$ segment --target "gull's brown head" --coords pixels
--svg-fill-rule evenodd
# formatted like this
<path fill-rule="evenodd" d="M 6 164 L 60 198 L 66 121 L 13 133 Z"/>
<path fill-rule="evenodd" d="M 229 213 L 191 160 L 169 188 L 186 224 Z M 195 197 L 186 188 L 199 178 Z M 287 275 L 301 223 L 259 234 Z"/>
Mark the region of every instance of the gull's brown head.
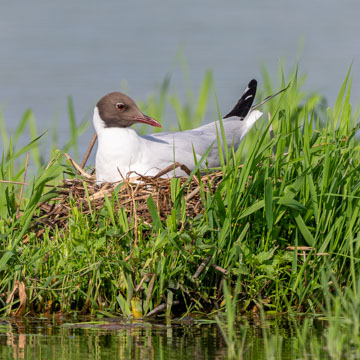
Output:
<path fill-rule="evenodd" d="M 136 123 L 144 123 L 153 126 L 157 127 L 161 127 L 160 123 L 154 119 L 146 115 L 141 112 L 136 104 L 131 98 L 124 94 L 120 92 L 111 92 L 100 99 L 96 105 L 98 109 L 100 118 L 101 118 L 107 128 L 114 127 L 118 127 L 125 128 L 130 126 Z"/>

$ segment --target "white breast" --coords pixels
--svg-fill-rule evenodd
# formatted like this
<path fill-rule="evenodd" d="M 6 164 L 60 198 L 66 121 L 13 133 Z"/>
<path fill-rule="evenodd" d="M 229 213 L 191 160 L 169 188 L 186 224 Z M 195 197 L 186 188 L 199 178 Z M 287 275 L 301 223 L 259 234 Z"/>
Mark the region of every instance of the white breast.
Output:
<path fill-rule="evenodd" d="M 123 177 L 125 178 L 127 173 L 132 170 L 131 164 L 136 164 L 139 160 L 139 138 L 135 131 L 130 128 L 106 128 L 99 115 L 98 109 L 95 107 L 93 119 L 98 138 L 98 147 L 96 157 L 96 170 L 97 182 L 111 182 L 120 181 Z"/>

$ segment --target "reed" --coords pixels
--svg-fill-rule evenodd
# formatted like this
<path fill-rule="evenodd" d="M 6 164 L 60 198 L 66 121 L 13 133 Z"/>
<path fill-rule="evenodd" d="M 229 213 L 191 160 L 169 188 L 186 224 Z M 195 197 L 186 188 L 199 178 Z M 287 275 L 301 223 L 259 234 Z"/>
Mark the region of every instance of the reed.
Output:
<path fill-rule="evenodd" d="M 341 350 L 331 347 L 335 329 L 342 328 L 358 337 L 360 248 L 357 241 L 360 228 L 359 143 L 357 137 L 359 110 L 353 111 L 350 101 L 351 81 L 349 69 L 335 103 L 330 109 L 319 94 L 304 92 L 301 88 L 304 80 L 296 70 L 287 78 L 281 77 L 278 88 L 290 82 L 288 91 L 264 105 L 264 115 L 235 153 L 232 148 L 224 149 L 222 165 L 216 172 L 200 173 L 199 166 L 185 179 L 157 180 L 157 192 L 148 191 L 148 187 L 134 187 L 125 182 L 105 193 L 95 203 L 92 198 L 97 191 L 91 179 L 78 174 L 62 151 L 54 151 L 50 163 L 45 163 L 40 150 L 44 135 L 37 135 L 34 119 L 30 111 L 26 112 L 12 138 L 7 135 L 4 120 L 0 117 L 3 140 L 3 151 L 0 169 L 0 308 L 1 314 L 82 313 L 141 317 L 151 315 L 164 316 L 194 314 L 209 314 L 225 309 L 234 316 L 220 323 L 230 330 L 231 321 L 240 314 L 251 312 L 265 317 L 269 314 L 298 313 L 325 314 L 330 327 L 325 337 L 329 353 L 336 355 L 344 349 L 350 349 L 343 340 Z M 198 96 L 189 96 L 185 105 L 169 93 L 168 78 L 164 82 L 158 96 L 151 96 L 147 105 L 150 115 L 161 117 L 166 105 L 174 108 L 178 115 L 179 127 L 184 130 L 195 120 L 201 123 L 209 101 L 214 96 L 212 75 L 209 71 L 205 76 Z M 69 98 L 69 122 L 72 136 L 63 149 L 77 153 L 77 138 L 87 125 L 76 126 L 72 102 Z M 27 127 L 32 137 L 24 148 L 17 149 L 17 144 Z M 20 291 L 9 297 L 16 283 L 24 284 L 27 302 L 22 302 Z M 29 152 L 33 173 L 24 178 L 26 156 Z M 268 336 L 268 344 L 280 350 L 282 345 Z M 166 196 L 163 207 L 157 196 L 160 188 Z M 264 71 L 265 89 L 272 89 L 268 75 Z M 196 188 L 196 193 L 189 213 L 190 195 Z M 21 185 L 17 183 L 27 183 L 20 199 Z M 346 317 L 347 322 L 339 321 L 340 316 Z M 236 300 L 230 309 L 231 298 Z M 229 290 L 224 292 L 224 283 Z"/>

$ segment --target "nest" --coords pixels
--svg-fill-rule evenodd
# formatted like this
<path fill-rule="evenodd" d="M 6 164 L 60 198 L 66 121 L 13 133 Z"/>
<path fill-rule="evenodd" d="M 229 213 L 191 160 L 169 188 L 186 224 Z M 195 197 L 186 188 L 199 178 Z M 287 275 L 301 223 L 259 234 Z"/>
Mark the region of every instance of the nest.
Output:
<path fill-rule="evenodd" d="M 151 196 L 160 216 L 161 220 L 165 219 L 171 212 L 174 207 L 174 195 L 171 191 L 172 178 L 164 178 L 168 173 L 174 170 L 174 166 L 179 167 L 190 176 L 190 171 L 184 165 L 177 163 L 161 171 L 154 177 L 143 176 L 132 174 L 118 183 L 106 183 L 101 186 L 97 186 L 95 177 L 87 173 L 67 155 L 68 159 L 80 175 L 72 179 L 64 179 L 55 189 L 58 196 L 49 202 L 39 204 L 41 211 L 37 221 L 51 227 L 66 227 L 68 219 L 71 215 L 71 207 L 76 206 L 85 216 L 95 210 L 100 210 L 104 206 L 106 199 L 116 195 L 117 200 L 113 202 L 115 211 L 122 207 L 126 212 L 128 217 L 142 218 L 144 222 L 150 222 L 152 217 L 149 209 L 148 200 Z M 185 201 L 186 213 L 187 217 L 194 217 L 202 212 L 204 208 L 201 196 L 202 191 L 213 193 L 222 179 L 222 172 L 214 172 L 203 175 L 179 177 L 177 186 L 183 188 L 181 195 Z"/>

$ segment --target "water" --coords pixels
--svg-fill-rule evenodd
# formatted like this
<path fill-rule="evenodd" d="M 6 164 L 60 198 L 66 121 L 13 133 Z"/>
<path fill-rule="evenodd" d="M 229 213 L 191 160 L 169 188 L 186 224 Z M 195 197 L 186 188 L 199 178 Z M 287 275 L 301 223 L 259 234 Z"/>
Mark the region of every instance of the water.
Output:
<path fill-rule="evenodd" d="M 7 330 L 0 333 L 0 359 L 7 359 L 100 359 L 148 359 L 152 358 L 181 359 L 210 359 L 216 356 L 224 357 L 226 353 L 225 343 L 216 327 L 212 325 L 189 325 L 181 324 L 170 326 L 146 323 L 125 323 L 119 320 L 109 320 L 105 323 L 91 324 L 72 324 L 60 322 L 53 323 L 49 320 L 36 320 L 32 319 L 19 322 L 10 322 L 5 325 Z"/>
<path fill-rule="evenodd" d="M 228 349 L 225 341 L 217 325 L 203 323 L 199 321 L 188 320 L 175 322 L 168 326 L 160 323 L 136 322 L 125 322 L 119 319 L 106 319 L 92 323 L 84 323 L 66 322 L 65 320 L 33 319 L 24 318 L 20 320 L 5 320 L 0 322 L 0 360 L 23 359 L 71 360 L 78 359 L 194 359 L 228 359 Z M 312 359 L 311 346 L 316 343 L 321 349 L 319 353 L 322 359 L 328 358 L 325 351 L 324 340 L 321 336 L 322 323 L 315 323 L 307 330 L 313 341 L 308 340 L 303 350 L 295 328 L 288 322 L 282 321 L 266 323 L 256 322 L 246 327 L 239 327 L 236 340 L 236 348 L 243 350 L 237 351 L 237 358 L 241 359 L 240 353 L 246 359 L 252 360 L 267 359 L 272 355 L 277 359 L 286 359 L 301 358 L 305 354 Z"/>
<path fill-rule="evenodd" d="M 194 90 L 198 89 L 205 70 L 210 67 L 214 72 L 218 98 L 222 112 L 228 111 L 241 93 L 248 80 L 254 77 L 260 79 L 261 63 L 265 64 L 276 79 L 279 59 L 286 59 L 285 69 L 290 69 L 298 57 L 301 71 L 308 74 L 307 89 L 318 90 L 329 98 L 330 105 L 334 100 L 349 66 L 353 61 L 353 101 L 358 102 L 360 91 L 360 47 L 358 42 L 360 2 L 356 0 L 306 0 L 299 2 L 280 0 L 275 3 L 264 0 L 242 3 L 232 0 L 221 3 L 217 0 L 169 2 L 157 0 L 150 2 L 144 0 L 122 2 L 114 0 L 103 2 L 83 0 L 74 1 L 68 0 L 50 2 L 44 0 L 10 1 L 2 3 L 0 17 L 0 106 L 3 110 L 7 127 L 13 132 L 24 110 L 29 107 L 34 110 L 40 132 L 52 128 L 56 122 L 60 146 L 66 142 L 68 135 L 66 97 L 71 94 L 74 98 L 77 120 L 90 118 L 93 106 L 100 97 L 110 91 L 127 88 L 129 95 L 137 99 L 145 100 L 147 95 L 154 91 L 167 73 L 172 73 L 172 92 L 184 96 L 184 75 L 175 60 L 177 53 L 181 47 L 188 62 Z M 88 143 L 92 128 L 79 140 L 82 153 Z M 175 123 L 175 115 L 171 114 L 166 122 Z"/>

